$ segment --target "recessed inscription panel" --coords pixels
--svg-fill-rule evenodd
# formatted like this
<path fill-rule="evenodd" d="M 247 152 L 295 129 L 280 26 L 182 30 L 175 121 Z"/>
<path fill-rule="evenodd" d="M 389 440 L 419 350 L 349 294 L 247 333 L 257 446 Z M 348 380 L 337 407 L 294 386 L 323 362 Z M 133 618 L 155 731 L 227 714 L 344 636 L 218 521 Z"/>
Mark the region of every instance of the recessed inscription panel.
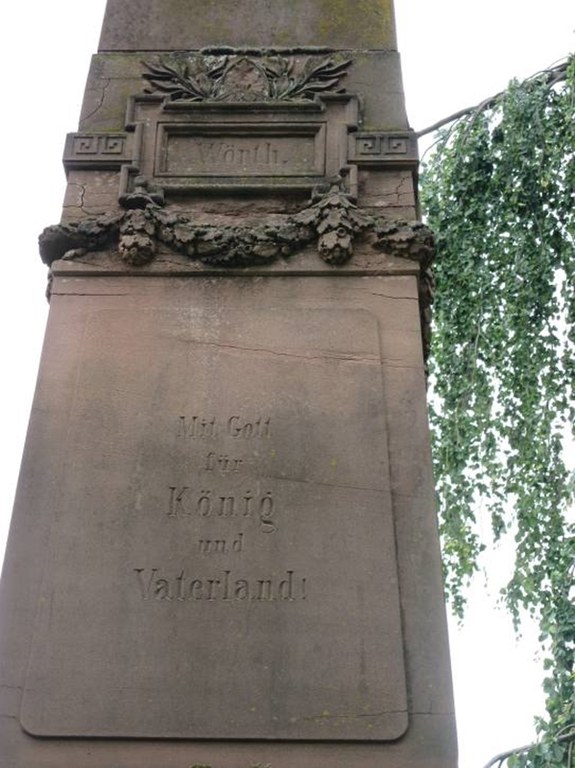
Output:
<path fill-rule="evenodd" d="M 22 711 L 23 728 L 35 735 L 217 739 L 385 740 L 399 737 L 407 726 L 403 657 L 384 418 L 377 322 L 367 311 L 321 310 L 214 311 L 197 309 L 140 312 L 108 311 L 94 314 L 87 325 L 69 439 L 68 470 L 57 509 Z"/>
<path fill-rule="evenodd" d="M 325 128 L 322 124 L 260 127 L 254 126 L 245 127 L 232 125 L 220 126 L 186 126 L 161 124 L 159 128 L 158 151 L 156 166 L 156 175 L 174 177 L 218 176 L 229 177 L 270 177 L 322 175 L 325 171 Z"/>

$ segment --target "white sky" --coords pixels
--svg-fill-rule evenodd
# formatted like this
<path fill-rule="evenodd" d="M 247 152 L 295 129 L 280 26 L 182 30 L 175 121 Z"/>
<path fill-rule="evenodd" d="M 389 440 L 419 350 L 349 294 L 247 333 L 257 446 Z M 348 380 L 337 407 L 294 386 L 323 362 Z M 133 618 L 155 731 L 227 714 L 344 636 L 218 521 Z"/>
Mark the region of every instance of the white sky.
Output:
<path fill-rule="evenodd" d="M 0 379 L 0 463 L 3 481 L 0 485 L 0 551 L 8 523 L 39 357 L 47 306 L 43 297 L 46 275 L 37 253 L 37 234 L 47 225 L 59 222 L 64 189 L 64 176 L 60 161 L 66 132 L 75 131 L 91 52 L 96 50 L 105 0 L 38 0 L 34 3 L 4 3 L 0 11 L 0 69 L 2 73 L 3 113 L 0 127 L 4 174 L 2 185 L 3 296 L 0 305 L 0 349 L 4 372 Z M 408 110 L 412 126 L 417 130 L 458 109 L 475 103 L 504 88 L 510 77 L 525 77 L 557 61 L 575 48 L 575 2 L 569 0 L 403 0 L 396 0 L 396 14 Z M 495 609 L 487 594 L 498 592 L 499 581 L 487 587 L 480 577 L 471 591 L 471 608 L 463 630 L 452 632 L 452 651 L 459 733 L 461 768 L 481 767 L 493 754 L 533 739 L 532 715 L 541 710 L 540 671 L 534 660 L 533 630 L 520 644 L 514 640 L 506 615 Z M 508 559 L 504 551 L 488 564 L 503 575 Z"/>

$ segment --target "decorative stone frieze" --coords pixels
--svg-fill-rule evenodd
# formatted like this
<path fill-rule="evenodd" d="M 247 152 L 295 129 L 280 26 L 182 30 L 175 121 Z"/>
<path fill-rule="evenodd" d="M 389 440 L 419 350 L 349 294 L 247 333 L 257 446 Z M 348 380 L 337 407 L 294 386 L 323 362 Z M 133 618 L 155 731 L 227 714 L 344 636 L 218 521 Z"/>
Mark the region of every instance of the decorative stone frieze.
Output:
<path fill-rule="evenodd" d="M 338 56 L 323 57 L 272 55 L 208 55 L 201 53 L 174 53 L 154 61 L 143 62 L 147 70 L 143 75 L 148 84 L 145 92 L 165 94 L 170 101 L 188 100 L 194 102 L 260 102 L 314 100 L 319 94 L 342 92 L 341 82 L 351 63 L 350 57 Z"/>
<path fill-rule="evenodd" d="M 377 218 L 355 205 L 339 182 L 315 191 L 310 204 L 296 214 L 275 216 L 272 223 L 264 217 L 259 223 L 217 224 L 198 223 L 189 215 L 161 205 L 161 198 L 141 183 L 137 191 L 123 198 L 125 211 L 118 214 L 82 219 L 77 222 L 66 222 L 46 228 L 39 238 L 42 260 L 48 264 L 57 259 L 72 259 L 89 251 L 116 250 L 123 261 L 133 266 L 145 265 L 154 259 L 161 245 L 205 264 L 236 267 L 256 265 L 287 257 L 315 241 L 320 259 L 331 265 L 342 265 L 352 257 L 354 238 L 362 232 L 370 230 L 376 237 L 375 248 L 391 255 L 418 261 L 427 268 L 433 255 L 433 237 L 423 224 L 391 223 Z"/>

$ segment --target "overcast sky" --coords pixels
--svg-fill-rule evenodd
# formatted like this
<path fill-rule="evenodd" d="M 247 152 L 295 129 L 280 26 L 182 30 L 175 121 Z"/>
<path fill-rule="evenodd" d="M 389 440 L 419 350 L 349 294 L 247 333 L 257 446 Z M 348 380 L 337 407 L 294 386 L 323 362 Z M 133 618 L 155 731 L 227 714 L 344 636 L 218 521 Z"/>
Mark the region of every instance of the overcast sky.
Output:
<path fill-rule="evenodd" d="M 76 129 L 90 54 L 96 50 L 105 0 L 38 0 L 34 3 L 4 3 L 0 11 L 0 55 L 3 101 L 0 144 L 3 153 L 2 210 L 3 275 L 0 328 L 3 374 L 0 378 L 0 445 L 3 482 L 0 486 L 0 543 L 8 524 L 48 308 L 43 296 L 47 274 L 37 255 L 37 234 L 47 225 L 59 222 L 65 177 L 60 162 L 65 134 Z M 504 88 L 511 77 L 523 78 L 553 63 L 575 49 L 575 2 L 567 0 L 396 0 L 396 14 L 408 110 L 412 126 L 417 130 L 462 107 L 469 106 Z M 499 582 L 486 586 L 482 576 L 471 590 L 471 609 L 465 627 L 451 635 L 460 740 L 461 768 L 481 767 L 494 753 L 533 739 L 532 716 L 541 706 L 539 666 L 533 661 L 534 647 L 532 630 L 520 644 L 515 642 L 506 616 L 495 609 L 485 595 L 498 592 Z M 495 565 L 502 578 L 508 564 L 508 553 L 501 552 Z"/>

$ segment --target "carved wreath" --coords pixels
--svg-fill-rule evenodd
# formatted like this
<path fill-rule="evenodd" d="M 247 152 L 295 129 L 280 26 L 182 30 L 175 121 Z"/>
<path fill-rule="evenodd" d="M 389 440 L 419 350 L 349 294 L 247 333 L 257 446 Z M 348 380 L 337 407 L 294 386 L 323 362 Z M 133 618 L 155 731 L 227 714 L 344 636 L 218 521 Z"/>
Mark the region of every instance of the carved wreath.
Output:
<path fill-rule="evenodd" d="M 142 75 L 150 83 L 145 92 L 166 94 L 170 100 L 234 102 L 313 100 L 317 95 L 326 92 L 341 92 L 340 81 L 346 74 L 351 62 L 349 58 L 329 57 L 320 59 L 309 57 L 302 62 L 294 56 L 269 56 L 182 54 L 173 54 L 168 57 L 161 57 L 157 63 L 142 62 L 148 71 Z"/>

